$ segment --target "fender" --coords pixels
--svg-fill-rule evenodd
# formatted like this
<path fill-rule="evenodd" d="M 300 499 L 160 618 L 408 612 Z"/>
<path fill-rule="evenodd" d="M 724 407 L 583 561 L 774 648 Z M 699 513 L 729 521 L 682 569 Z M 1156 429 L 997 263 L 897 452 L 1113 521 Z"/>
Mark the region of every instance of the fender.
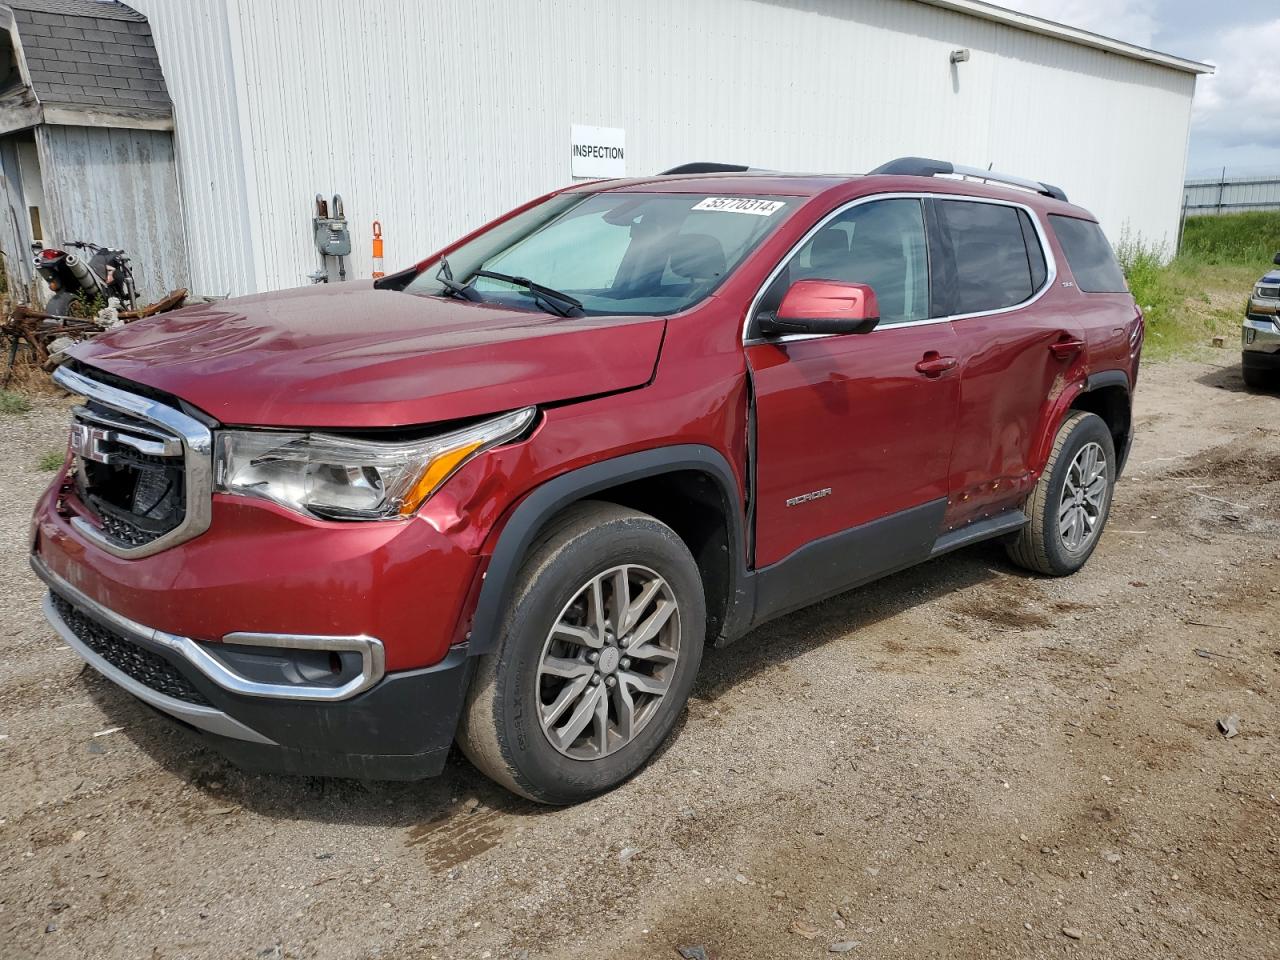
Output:
<path fill-rule="evenodd" d="M 1114 369 L 1101 371 L 1090 375 L 1086 380 L 1083 392 L 1088 392 L 1110 386 L 1122 386 L 1127 393 L 1132 393 L 1128 374 L 1122 370 Z"/>
<path fill-rule="evenodd" d="M 509 603 L 518 569 L 543 525 L 566 507 L 597 492 L 626 482 L 678 471 L 698 471 L 711 477 L 718 484 L 730 514 L 728 534 L 729 548 L 736 562 L 730 564 L 730 599 L 723 634 L 732 637 L 746 631 L 744 621 L 751 613 L 744 549 L 744 523 L 741 495 L 727 459 L 710 446 L 688 444 L 657 448 L 594 463 L 558 476 L 536 488 L 519 503 L 498 536 L 478 597 L 469 635 L 468 651 L 473 657 L 493 650 L 503 613 Z"/>
<path fill-rule="evenodd" d="M 1102 370 L 1070 385 L 1062 393 L 1046 418 L 1034 459 L 1036 477 L 1042 473 L 1055 439 L 1058 426 L 1080 396 L 1105 387 L 1122 386 L 1128 396 L 1132 397 L 1132 389 L 1128 376 L 1123 370 Z M 1133 432 L 1130 428 L 1126 450 L 1116 452 L 1118 458 L 1117 471 L 1118 477 L 1127 456 L 1129 444 L 1132 440 Z"/>

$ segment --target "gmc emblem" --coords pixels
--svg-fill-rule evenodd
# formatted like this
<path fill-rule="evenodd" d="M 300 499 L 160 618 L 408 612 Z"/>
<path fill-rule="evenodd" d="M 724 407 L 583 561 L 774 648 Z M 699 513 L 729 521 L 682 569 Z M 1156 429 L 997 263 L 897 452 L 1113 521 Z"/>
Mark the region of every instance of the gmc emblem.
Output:
<path fill-rule="evenodd" d="M 109 431 L 78 422 L 73 422 L 70 431 L 70 445 L 73 453 L 81 458 L 105 464 L 110 461 L 109 455 L 101 450 L 100 444 L 109 439 Z"/>

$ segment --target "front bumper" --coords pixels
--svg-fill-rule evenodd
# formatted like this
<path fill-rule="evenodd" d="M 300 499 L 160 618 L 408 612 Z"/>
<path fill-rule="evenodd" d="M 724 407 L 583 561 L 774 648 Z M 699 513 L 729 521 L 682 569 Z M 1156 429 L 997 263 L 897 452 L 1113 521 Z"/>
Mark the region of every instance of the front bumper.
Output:
<path fill-rule="evenodd" d="M 1251 298 L 1242 328 L 1242 348 L 1246 365 L 1273 370 L 1280 359 L 1280 301 Z"/>
<path fill-rule="evenodd" d="M 43 604 L 46 617 L 65 642 L 102 675 L 155 709 L 202 735 L 211 746 L 243 768 L 266 772 L 373 779 L 416 779 L 440 773 L 450 748 L 473 668 L 465 646 L 454 647 L 443 661 L 429 668 L 405 671 L 383 677 L 363 691 L 342 700 L 282 699 L 238 693 L 225 687 L 192 650 L 198 643 L 141 625 L 92 600 L 46 567 L 37 555 L 32 557 L 32 566 L 51 589 Z"/>

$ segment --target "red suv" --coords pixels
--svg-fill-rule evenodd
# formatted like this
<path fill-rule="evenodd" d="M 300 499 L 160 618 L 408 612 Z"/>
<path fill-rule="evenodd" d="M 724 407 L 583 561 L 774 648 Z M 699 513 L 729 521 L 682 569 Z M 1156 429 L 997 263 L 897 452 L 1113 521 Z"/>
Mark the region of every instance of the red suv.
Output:
<path fill-rule="evenodd" d="M 1144 324 L 1097 222 L 1055 187 L 910 157 L 863 176 L 784 175 L 699 163 L 651 178 L 577 185 L 534 200 L 407 270 L 379 281 L 297 289 L 191 308 L 133 324 L 78 348 L 56 380 L 85 401 L 74 409 L 67 463 L 36 507 L 31 564 L 49 588 L 45 614 L 64 640 L 101 673 L 251 769 L 370 778 L 417 778 L 438 773 L 455 739 L 476 766 L 511 790 L 546 803 L 577 802 L 636 773 L 671 731 L 692 687 L 705 644 L 728 645 L 768 619 L 979 540 L 1003 539 L 1014 562 L 1045 576 L 1081 568 L 1097 544 L 1132 435 L 1131 405 Z"/>

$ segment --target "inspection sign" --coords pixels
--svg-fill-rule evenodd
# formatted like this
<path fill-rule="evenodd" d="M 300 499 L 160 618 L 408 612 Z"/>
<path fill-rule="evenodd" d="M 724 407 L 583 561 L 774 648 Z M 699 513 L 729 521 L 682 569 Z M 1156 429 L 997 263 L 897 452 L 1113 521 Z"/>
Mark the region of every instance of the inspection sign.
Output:
<path fill-rule="evenodd" d="M 618 178 L 626 176 L 625 152 L 625 129 L 611 128 L 573 124 L 571 128 L 571 175 L 576 178 Z"/>

